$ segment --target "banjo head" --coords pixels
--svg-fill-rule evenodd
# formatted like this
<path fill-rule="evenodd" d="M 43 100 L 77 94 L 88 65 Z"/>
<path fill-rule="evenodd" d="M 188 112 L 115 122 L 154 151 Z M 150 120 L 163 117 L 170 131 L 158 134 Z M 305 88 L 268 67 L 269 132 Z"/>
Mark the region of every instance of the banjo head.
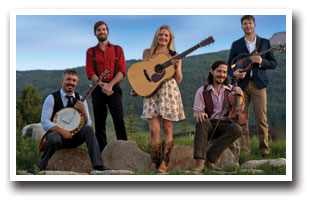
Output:
<path fill-rule="evenodd" d="M 82 114 L 76 109 L 71 107 L 67 107 L 58 111 L 55 115 L 53 119 L 53 122 L 59 127 L 71 132 L 73 136 L 75 134 L 83 127 L 84 123 L 84 118 Z"/>

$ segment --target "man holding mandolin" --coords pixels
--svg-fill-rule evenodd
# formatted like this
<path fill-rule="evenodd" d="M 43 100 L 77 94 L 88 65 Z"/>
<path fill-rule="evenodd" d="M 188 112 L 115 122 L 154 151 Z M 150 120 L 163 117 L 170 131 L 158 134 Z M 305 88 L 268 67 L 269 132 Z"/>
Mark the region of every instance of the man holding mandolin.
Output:
<path fill-rule="evenodd" d="M 102 171 L 105 170 L 101 156 L 98 143 L 94 132 L 91 126 L 91 120 L 88 109 L 87 102 L 82 100 L 83 99 L 78 93 L 74 91 L 78 83 L 79 78 L 77 72 L 74 70 L 69 69 L 64 71 L 61 83 L 62 83 L 62 88 L 47 97 L 44 103 L 41 118 L 42 128 L 49 132 L 42 138 L 46 140 L 42 149 L 44 153 L 38 167 L 40 171 L 45 169 L 50 159 L 57 149 L 66 148 L 74 148 L 86 142 L 90 158 L 94 169 Z M 68 128 L 76 121 L 76 116 L 79 124 L 76 129 L 76 133 L 71 129 Z M 43 145 L 42 139 L 40 145 Z M 81 116 L 81 121 L 79 117 L 79 116 Z"/>
<path fill-rule="evenodd" d="M 258 132 L 260 154 L 263 156 L 269 155 L 270 149 L 268 145 L 268 135 L 267 112 L 267 95 L 266 88 L 268 84 L 268 79 L 266 73 L 267 69 L 274 69 L 278 65 L 273 52 L 267 50 L 272 49 L 269 40 L 257 36 L 254 31 L 255 27 L 255 18 L 251 15 L 246 15 L 241 18 L 241 25 L 245 35 L 241 38 L 233 42 L 230 52 L 228 61 L 229 67 L 229 75 L 238 81 L 238 85 L 242 88 L 244 95 L 244 106 L 245 113 L 248 117 L 250 100 L 252 101 Z M 242 126 L 243 131 L 241 137 L 241 149 L 250 155 L 251 150 L 250 146 L 249 137 L 248 123 Z"/>

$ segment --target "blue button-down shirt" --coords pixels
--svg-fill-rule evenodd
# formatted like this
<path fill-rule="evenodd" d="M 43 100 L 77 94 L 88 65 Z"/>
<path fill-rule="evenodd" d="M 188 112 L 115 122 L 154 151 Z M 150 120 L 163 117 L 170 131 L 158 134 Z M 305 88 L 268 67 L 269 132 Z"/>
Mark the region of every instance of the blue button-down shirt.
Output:
<path fill-rule="evenodd" d="M 41 117 L 41 121 L 42 127 L 45 131 L 51 130 L 50 129 L 55 126 L 55 123 L 51 121 L 52 113 L 53 115 L 54 102 L 54 98 L 52 94 L 50 94 L 45 100 L 43 106 Z M 88 118 L 87 125 L 91 126 L 92 123 L 91 120 L 89 113 L 88 106 L 86 101 L 84 101 L 83 104 L 84 104 L 84 108 L 87 114 Z M 61 88 L 60 93 L 61 99 L 64 106 L 66 106 L 68 102 L 68 99 L 64 96 L 66 96 L 66 94 Z M 74 93 L 72 95 L 75 99 L 75 93 Z M 80 99 L 82 98 L 80 95 Z"/>

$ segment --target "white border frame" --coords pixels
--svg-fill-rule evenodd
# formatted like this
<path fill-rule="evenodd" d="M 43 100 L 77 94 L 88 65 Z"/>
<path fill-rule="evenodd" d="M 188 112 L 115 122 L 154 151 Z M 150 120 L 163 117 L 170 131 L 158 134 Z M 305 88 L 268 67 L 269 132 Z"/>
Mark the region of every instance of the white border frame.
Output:
<path fill-rule="evenodd" d="M 15 9 L 10 11 L 10 180 L 13 181 L 292 181 L 292 105 L 292 20 L 292 9 Z M 286 15 L 286 101 L 286 175 L 76 175 L 16 175 L 16 99 L 16 15 L 102 15 L 103 13 L 106 15 L 243 15 L 247 14 L 256 15 Z"/>

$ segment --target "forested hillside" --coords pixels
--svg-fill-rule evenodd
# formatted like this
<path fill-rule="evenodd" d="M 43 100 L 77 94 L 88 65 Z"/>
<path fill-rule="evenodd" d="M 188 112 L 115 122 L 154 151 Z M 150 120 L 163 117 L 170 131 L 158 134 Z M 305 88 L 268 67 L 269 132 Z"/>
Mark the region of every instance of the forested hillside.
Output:
<path fill-rule="evenodd" d="M 216 60 L 227 60 L 229 52 L 230 51 L 227 50 L 218 52 L 186 57 L 182 61 L 183 82 L 179 85 L 185 110 L 188 116 L 188 120 L 192 126 L 194 124 L 192 108 L 196 91 L 199 87 L 206 83 L 206 76 L 209 71 L 211 64 Z M 276 123 L 285 126 L 286 110 L 286 57 L 285 52 L 275 53 L 278 63 L 278 67 L 274 70 L 268 70 L 268 76 L 270 82 L 268 88 L 268 123 L 272 124 Z M 42 96 L 42 100 L 44 100 L 48 94 L 57 90 L 61 87 L 60 83 L 63 70 L 34 70 L 30 71 L 16 71 L 16 92 L 18 97 L 22 88 L 28 84 L 31 84 L 38 89 L 39 94 Z M 142 111 L 143 97 L 130 97 L 130 91 L 131 89 L 126 76 L 121 84 L 123 91 L 123 99 L 125 110 L 125 114 L 128 115 L 130 105 L 133 105 L 137 121 L 141 121 L 140 124 L 142 128 L 147 129 L 147 125 L 145 121 L 142 124 L 142 120 L 138 118 Z M 83 94 L 88 90 L 91 83 L 87 80 L 84 66 L 75 68 L 79 74 L 80 80 L 77 89 L 77 91 Z M 134 63 L 138 60 L 129 60 L 127 63 L 127 69 Z M 251 113 L 250 124 L 256 124 L 251 111 Z M 88 102 L 92 116 L 92 110 L 91 99 L 89 96 Z"/>

